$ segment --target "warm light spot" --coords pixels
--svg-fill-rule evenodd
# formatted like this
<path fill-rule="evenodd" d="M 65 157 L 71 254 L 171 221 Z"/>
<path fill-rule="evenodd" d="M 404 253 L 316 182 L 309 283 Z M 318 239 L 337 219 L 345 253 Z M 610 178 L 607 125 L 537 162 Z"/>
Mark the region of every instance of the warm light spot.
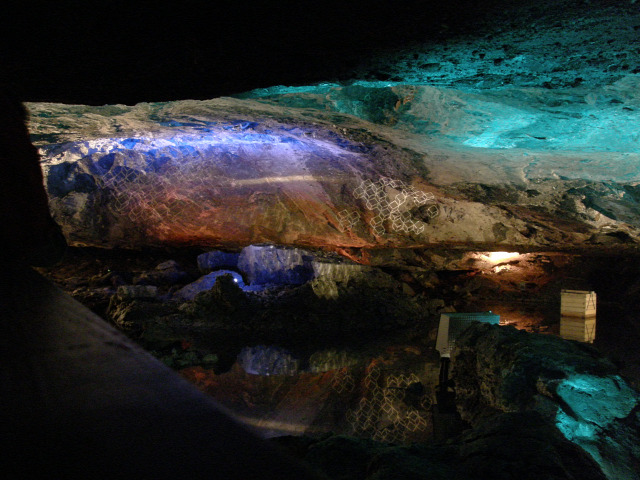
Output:
<path fill-rule="evenodd" d="M 499 273 L 504 271 L 508 271 L 510 270 L 510 266 L 508 265 L 501 265 L 493 268 L 493 272 L 495 273 Z"/>
<path fill-rule="evenodd" d="M 480 257 L 493 263 L 499 263 L 507 261 L 512 260 L 519 257 L 521 255 L 517 252 L 488 252 Z"/>

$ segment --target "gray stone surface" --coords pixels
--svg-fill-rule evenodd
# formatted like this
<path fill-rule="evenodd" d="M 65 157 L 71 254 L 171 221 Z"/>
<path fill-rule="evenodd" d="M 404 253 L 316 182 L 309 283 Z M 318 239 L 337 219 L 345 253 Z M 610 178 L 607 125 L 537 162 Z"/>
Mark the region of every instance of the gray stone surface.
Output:
<path fill-rule="evenodd" d="M 270 346 L 261 345 L 253 347 L 247 347 L 241 350 L 237 359 L 238 363 L 247 373 L 257 375 L 293 375 L 297 373 L 299 368 L 299 360 L 286 350 L 276 346 Z"/>
<path fill-rule="evenodd" d="M 215 250 L 198 255 L 197 262 L 198 267 L 203 273 L 207 273 L 211 271 L 223 269 L 237 269 L 238 263 L 239 253 L 232 253 Z"/>
<path fill-rule="evenodd" d="M 260 243 L 314 247 L 393 247 L 451 245 L 482 249 L 488 245 L 517 250 L 548 248 L 585 249 L 614 248 L 635 249 L 640 229 L 637 184 L 640 146 L 634 132 L 639 102 L 637 77 L 631 75 L 605 87 L 577 87 L 569 92 L 520 88 L 475 92 L 422 85 L 365 86 L 350 93 L 364 102 L 393 92 L 401 107 L 389 106 L 396 120 L 381 123 L 357 115 L 360 110 L 344 112 L 338 99 L 347 86 L 311 87 L 305 93 L 275 93 L 267 97 L 142 104 L 114 111 L 97 107 L 31 103 L 31 132 L 40 139 L 56 134 L 48 143 L 39 142 L 52 211 L 70 244 L 107 246 L 198 245 L 233 248 Z M 377 216 L 355 193 L 364 180 L 377 182 L 383 177 L 401 181 L 425 194 L 433 194 L 439 215 L 433 219 L 427 212 L 404 203 L 400 212 L 417 230 L 395 231 L 392 224 L 371 224 Z M 297 95 L 319 99 L 316 109 L 292 107 Z M 361 220 L 345 225 L 340 214 L 347 211 Z M 398 191 L 387 185 L 384 198 L 397 198 Z"/>
<path fill-rule="evenodd" d="M 189 273 L 185 271 L 179 263 L 173 260 L 168 260 L 156 266 L 154 270 L 141 273 L 133 278 L 133 283 L 137 285 L 153 285 L 157 286 L 166 285 L 173 285 L 188 282 L 192 277 Z"/>
<path fill-rule="evenodd" d="M 318 440 L 302 439 L 280 439 L 279 443 L 288 447 L 330 478 L 343 479 L 389 480 L 400 479 L 423 480 L 434 479 L 479 480 L 492 478 L 514 480 L 536 480 L 542 478 L 553 480 L 583 479 L 602 480 L 606 478 L 591 458 L 557 432 L 552 426 L 545 424 L 535 412 L 507 414 L 466 433 L 457 441 L 452 441 L 445 444 L 416 444 L 408 446 L 391 445 L 370 440 L 337 435 Z"/>
<path fill-rule="evenodd" d="M 372 271 L 371 267 L 344 260 L 340 261 L 320 258 L 316 258 L 311 261 L 311 266 L 313 270 L 314 277 L 337 282 L 345 282 L 351 279 L 359 278 Z"/>
<path fill-rule="evenodd" d="M 117 288 L 116 293 L 117 296 L 122 299 L 156 299 L 158 295 L 158 287 L 153 285 L 122 285 Z"/>
<path fill-rule="evenodd" d="M 452 359 L 452 377 L 455 387 L 457 408 L 463 418 L 475 426 L 506 413 L 535 411 L 548 425 L 553 426 L 571 442 L 581 448 L 591 456 L 610 480 L 621 478 L 638 479 L 640 460 L 639 436 L 640 425 L 637 413 L 640 403 L 640 395 L 617 374 L 617 367 L 590 346 L 549 335 L 530 334 L 513 328 L 476 324 L 467 329 L 458 340 Z"/>
<path fill-rule="evenodd" d="M 321 351 L 315 352 L 309 357 L 309 370 L 314 373 L 323 372 L 341 369 L 347 367 L 352 367 L 362 360 L 359 356 L 351 352 L 344 350 L 329 349 Z"/>
<path fill-rule="evenodd" d="M 271 245 L 251 245 L 246 247 L 241 251 L 238 261 L 238 267 L 247 277 L 250 284 L 255 285 L 273 284 L 278 285 L 295 285 L 305 283 L 313 278 L 313 270 L 310 264 L 312 257 L 311 253 L 302 249 L 278 247 Z"/>

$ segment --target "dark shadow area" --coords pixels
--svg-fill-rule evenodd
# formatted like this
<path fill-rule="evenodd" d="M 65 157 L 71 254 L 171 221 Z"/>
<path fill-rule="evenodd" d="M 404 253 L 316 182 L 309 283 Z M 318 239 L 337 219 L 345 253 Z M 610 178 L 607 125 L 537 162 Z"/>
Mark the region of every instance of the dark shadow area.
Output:
<path fill-rule="evenodd" d="M 144 101 L 165 101 L 189 98 L 204 99 L 280 84 L 303 84 L 352 78 L 350 72 L 362 61 L 381 53 L 416 43 L 448 38 L 477 29 L 481 23 L 498 21 L 504 5 L 523 2 L 460 0 L 444 3 L 429 0 L 349 2 L 333 0 L 318 2 L 283 1 L 211 2 L 194 0 L 168 3 L 115 1 L 89 4 L 82 2 L 55 2 L 43 10 L 24 3 L 20 12 L 5 16 L 4 38 L 0 45 L 0 56 L 4 64 L 0 79 L 22 89 L 25 100 L 91 104 L 119 103 L 132 104 Z"/>
<path fill-rule="evenodd" d="M 61 478 L 201 478 L 316 478 L 312 473 L 235 422 L 209 398 L 107 324 L 103 320 L 32 270 L 28 265 L 52 265 L 62 259 L 66 243 L 49 212 L 36 150 L 30 143 L 25 125 L 25 111 L 14 97 L 0 96 L 0 162 L 3 167 L 0 203 L 0 222 L 2 226 L 2 265 L 5 278 L 0 289 L 3 323 L 0 345 L 0 396 L 3 406 L 1 414 L 2 470 L 5 478 L 44 478 L 52 475 Z"/>

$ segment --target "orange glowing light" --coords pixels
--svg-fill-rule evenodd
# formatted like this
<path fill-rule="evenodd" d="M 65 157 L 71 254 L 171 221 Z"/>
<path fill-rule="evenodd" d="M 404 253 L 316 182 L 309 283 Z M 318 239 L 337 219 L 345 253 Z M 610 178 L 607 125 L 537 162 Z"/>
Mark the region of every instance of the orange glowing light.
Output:
<path fill-rule="evenodd" d="M 482 255 L 482 258 L 490 262 L 495 264 L 515 259 L 520 256 L 520 252 L 488 252 Z"/>

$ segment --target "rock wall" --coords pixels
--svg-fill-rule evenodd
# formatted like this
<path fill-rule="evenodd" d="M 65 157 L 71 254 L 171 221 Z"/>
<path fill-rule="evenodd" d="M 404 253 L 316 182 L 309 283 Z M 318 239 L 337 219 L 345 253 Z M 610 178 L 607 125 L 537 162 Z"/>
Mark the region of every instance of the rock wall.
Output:
<path fill-rule="evenodd" d="M 315 91 L 295 95 L 324 99 L 313 108 L 292 107 L 292 94 L 257 99 L 223 99 L 101 107 L 30 104 L 32 137 L 40 148 L 51 210 L 71 244 L 115 247 L 199 245 L 232 248 L 261 243 L 314 247 L 406 247 L 442 245 L 478 249 L 497 248 L 523 250 L 558 248 L 571 249 L 636 248 L 638 235 L 638 195 L 633 182 L 640 179 L 635 163 L 636 151 L 622 151 L 578 146 L 567 151 L 548 145 L 534 151 L 528 146 L 469 146 L 469 137 L 495 137 L 508 125 L 515 92 L 483 99 L 465 92 L 439 92 L 450 100 L 438 105 L 448 129 L 423 129 L 433 114 L 434 87 L 389 87 L 400 100 L 397 123 L 342 112 L 330 95 L 340 96 L 344 87 L 332 86 L 327 94 Z M 517 101 L 522 111 L 536 107 L 551 125 L 568 112 L 551 112 L 539 97 L 519 93 Z M 631 84 L 606 94 L 613 100 L 628 102 L 632 111 L 637 101 Z M 362 88 L 349 94 L 367 99 L 386 94 L 378 88 Z M 461 103 L 455 109 L 461 118 L 453 122 L 447 103 Z M 497 107 L 486 110 L 487 102 L 504 106 L 504 111 Z M 583 105 L 584 94 L 575 98 L 576 105 Z M 487 121 L 469 125 L 479 116 Z M 566 139 L 576 136 L 567 130 Z"/>

